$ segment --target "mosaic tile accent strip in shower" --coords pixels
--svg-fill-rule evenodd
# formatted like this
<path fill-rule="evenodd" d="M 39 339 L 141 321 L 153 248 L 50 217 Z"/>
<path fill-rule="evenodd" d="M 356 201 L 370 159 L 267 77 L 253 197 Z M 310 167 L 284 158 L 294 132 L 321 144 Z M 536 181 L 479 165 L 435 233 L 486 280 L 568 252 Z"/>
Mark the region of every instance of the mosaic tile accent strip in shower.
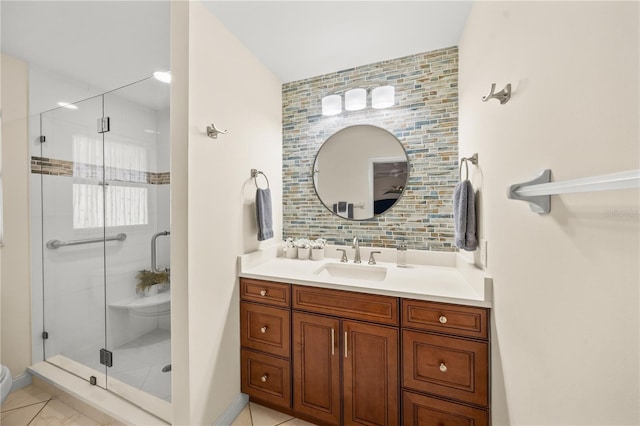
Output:
<path fill-rule="evenodd" d="M 31 173 L 58 176 L 74 177 L 90 179 L 102 179 L 103 167 L 98 165 L 74 162 L 75 161 L 52 159 L 50 158 L 31 156 Z M 111 167 L 107 167 L 103 169 L 107 181 L 114 181 L 136 183 L 144 183 L 156 185 L 170 184 L 170 172 L 150 172 L 133 170 Z"/>
<path fill-rule="evenodd" d="M 453 190 L 458 180 L 458 50 L 455 46 L 438 50 L 358 67 L 289 83 L 283 84 L 283 235 L 287 237 L 324 238 L 335 244 L 349 244 L 355 235 L 366 245 L 381 247 L 395 247 L 399 240 L 404 240 L 411 249 L 454 251 Z M 317 198 L 313 184 L 312 171 L 316 153 L 324 141 L 340 129 L 357 124 L 371 124 L 388 130 L 400 140 L 408 154 L 411 167 L 409 180 L 404 195 L 396 205 L 382 215 L 368 220 L 350 221 L 336 216 L 329 212 Z M 321 98 L 330 93 L 354 86 L 367 87 L 375 84 L 389 84 L 396 88 L 395 106 L 385 109 L 373 109 L 369 106 L 361 111 L 344 111 L 339 115 L 327 117 L 321 115 Z"/>

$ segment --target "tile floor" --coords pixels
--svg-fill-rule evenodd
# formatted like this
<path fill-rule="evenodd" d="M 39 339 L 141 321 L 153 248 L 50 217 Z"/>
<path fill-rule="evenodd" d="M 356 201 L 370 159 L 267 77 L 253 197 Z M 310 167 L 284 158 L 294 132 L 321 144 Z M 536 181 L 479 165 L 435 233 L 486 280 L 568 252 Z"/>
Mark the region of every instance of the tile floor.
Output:
<path fill-rule="evenodd" d="M 92 426 L 100 424 L 65 404 L 48 393 L 32 385 L 10 393 L 5 401 L 0 408 L 1 412 L 0 424 L 3 426 L 46 426 L 53 425 L 76 426 Z"/>
<path fill-rule="evenodd" d="M 301 420 L 254 403 L 250 402 L 230 426 L 314 426 L 314 424 Z"/>
<path fill-rule="evenodd" d="M 53 425 L 74 426 L 99 426 L 99 423 L 75 410 L 50 394 L 37 387 L 31 385 L 11 393 L 1 408 L 1 414 L 0 425 L 5 426 L 49 426 Z M 315 426 L 313 424 L 276 411 L 254 403 L 249 403 L 234 421 L 231 426 Z"/>

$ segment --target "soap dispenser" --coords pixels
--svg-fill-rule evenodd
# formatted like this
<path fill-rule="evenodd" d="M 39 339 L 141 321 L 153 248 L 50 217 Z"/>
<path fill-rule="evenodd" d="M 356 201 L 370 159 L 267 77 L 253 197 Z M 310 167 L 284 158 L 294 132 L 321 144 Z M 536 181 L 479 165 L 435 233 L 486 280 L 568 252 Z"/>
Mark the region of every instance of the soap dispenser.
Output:
<path fill-rule="evenodd" d="M 400 267 L 407 267 L 407 247 L 405 242 L 401 241 L 398 246 L 397 249 L 397 266 Z"/>

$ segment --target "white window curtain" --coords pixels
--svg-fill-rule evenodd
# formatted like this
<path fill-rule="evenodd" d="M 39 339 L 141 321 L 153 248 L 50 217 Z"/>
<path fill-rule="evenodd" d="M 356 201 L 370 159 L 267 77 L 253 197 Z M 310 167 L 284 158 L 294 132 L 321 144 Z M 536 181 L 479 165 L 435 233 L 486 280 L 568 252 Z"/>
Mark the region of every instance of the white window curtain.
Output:
<path fill-rule="evenodd" d="M 146 225 L 148 221 L 148 189 L 144 187 L 116 185 L 107 185 L 104 200 L 106 204 L 106 212 L 103 203 L 102 185 L 73 183 L 73 210 L 74 214 L 73 221 L 75 229 L 97 228 L 103 226 L 103 212 L 106 213 L 107 220 L 106 227 L 141 225 Z"/>
<path fill-rule="evenodd" d="M 147 151 L 141 146 L 123 142 L 108 140 L 104 144 L 104 152 L 107 186 L 101 186 L 103 149 L 101 140 L 82 135 L 75 135 L 73 143 L 74 179 L 85 181 L 73 183 L 73 224 L 75 229 L 97 228 L 103 226 L 106 212 L 106 227 L 141 225 L 148 225 L 148 188 L 144 186 L 137 186 L 136 183 L 146 183 Z M 103 198 L 103 187 L 106 191 Z M 87 181 L 94 178 L 93 182 Z"/>

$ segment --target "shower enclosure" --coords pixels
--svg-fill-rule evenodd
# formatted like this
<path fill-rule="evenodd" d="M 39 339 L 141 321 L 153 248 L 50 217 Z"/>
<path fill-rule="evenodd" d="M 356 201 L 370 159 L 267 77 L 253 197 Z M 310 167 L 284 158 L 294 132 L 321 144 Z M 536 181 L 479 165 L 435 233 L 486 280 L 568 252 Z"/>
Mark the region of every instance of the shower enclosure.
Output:
<path fill-rule="evenodd" d="M 33 276 L 41 282 L 42 334 L 33 338 L 42 340 L 43 359 L 93 384 L 124 397 L 149 411 L 156 412 L 158 406 L 166 408 L 171 400 L 170 271 L 169 247 L 170 239 L 170 209 L 169 86 L 151 77 L 110 92 L 39 114 L 32 126 L 32 133 L 39 132 L 32 150 L 32 201 L 39 205 L 32 206 Z"/>

